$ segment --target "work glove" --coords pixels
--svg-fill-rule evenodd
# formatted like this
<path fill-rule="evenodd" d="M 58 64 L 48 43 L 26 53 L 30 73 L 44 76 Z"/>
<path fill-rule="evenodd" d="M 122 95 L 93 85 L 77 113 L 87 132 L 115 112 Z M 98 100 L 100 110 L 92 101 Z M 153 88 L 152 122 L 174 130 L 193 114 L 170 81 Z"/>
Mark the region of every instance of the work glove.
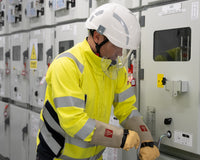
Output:
<path fill-rule="evenodd" d="M 129 150 L 134 147 L 137 148 L 139 147 L 140 141 L 139 134 L 134 131 L 133 131 L 112 125 L 96 120 L 96 124 L 93 136 L 92 135 L 92 140 L 89 142 L 92 144 L 98 145 L 102 145 L 108 147 L 117 148 L 121 147 L 123 149 L 128 151 Z"/>
<path fill-rule="evenodd" d="M 154 160 L 160 156 L 160 154 L 159 149 L 155 146 L 153 142 L 143 142 L 140 149 L 139 155 L 139 159 L 142 160 Z"/>
<path fill-rule="evenodd" d="M 140 139 L 138 133 L 134 132 L 136 131 L 128 130 L 124 129 L 124 135 L 122 139 L 122 141 L 121 148 L 122 148 L 127 151 L 134 147 L 137 149 L 138 148 L 140 143 Z"/>

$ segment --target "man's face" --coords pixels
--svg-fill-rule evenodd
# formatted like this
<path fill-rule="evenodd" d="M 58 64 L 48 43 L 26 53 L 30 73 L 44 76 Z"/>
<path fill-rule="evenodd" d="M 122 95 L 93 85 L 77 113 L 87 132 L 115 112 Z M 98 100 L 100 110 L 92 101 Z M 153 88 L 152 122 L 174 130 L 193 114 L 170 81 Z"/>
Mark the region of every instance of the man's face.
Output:
<path fill-rule="evenodd" d="M 101 57 L 113 60 L 116 60 L 118 56 L 122 56 L 122 48 L 120 48 L 116 46 L 109 41 L 105 43 L 100 49 L 100 53 Z M 106 39 L 106 37 L 100 34 L 95 31 L 94 34 L 93 39 L 95 43 L 100 44 Z"/>
<path fill-rule="evenodd" d="M 100 50 L 101 56 L 102 57 L 107 58 L 112 60 L 116 60 L 118 56 L 122 56 L 122 48 L 120 48 L 116 46 L 109 41 L 103 45 Z"/>

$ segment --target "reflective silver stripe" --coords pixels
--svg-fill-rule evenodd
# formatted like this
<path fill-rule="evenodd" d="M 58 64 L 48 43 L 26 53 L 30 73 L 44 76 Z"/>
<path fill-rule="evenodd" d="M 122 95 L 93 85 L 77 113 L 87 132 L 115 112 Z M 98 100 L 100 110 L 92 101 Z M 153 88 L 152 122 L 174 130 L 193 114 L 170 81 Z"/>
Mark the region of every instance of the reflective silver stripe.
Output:
<path fill-rule="evenodd" d="M 101 151 L 96 155 L 90 158 L 89 160 L 96 160 L 100 158 L 103 153 L 105 149 Z"/>
<path fill-rule="evenodd" d="M 129 33 L 128 28 L 124 21 L 123 20 L 118 14 L 114 13 L 113 12 L 113 17 L 119 21 L 122 26 L 123 26 L 125 31 L 127 35 L 126 45 L 128 45 L 129 41 Z"/>
<path fill-rule="evenodd" d="M 89 143 L 79 139 L 70 137 L 70 136 L 65 133 L 63 129 L 59 126 L 51 116 L 47 109 L 45 107 L 43 111 L 43 116 L 44 118 L 53 129 L 59 133 L 64 137 L 65 137 L 65 142 L 71 144 L 78 146 L 82 148 L 86 148 L 96 146 Z M 41 126 L 45 123 L 42 121 L 40 121 L 40 126 Z"/>
<path fill-rule="evenodd" d="M 40 119 L 39 125 L 39 129 L 41 129 L 44 124 L 44 122 Z"/>
<path fill-rule="evenodd" d="M 73 106 L 81 108 L 85 108 L 85 101 L 74 97 L 68 96 L 64 97 L 62 97 L 54 98 L 54 101 L 56 108 L 65 107 L 71 107 Z"/>
<path fill-rule="evenodd" d="M 122 102 L 134 95 L 134 92 L 133 88 L 129 87 L 131 88 L 129 88 L 123 92 L 119 94 L 115 94 L 114 102 Z"/>
<path fill-rule="evenodd" d="M 81 73 L 83 73 L 84 66 L 82 65 L 74 55 L 68 52 L 67 52 L 60 54 L 56 59 L 62 58 L 63 57 L 67 57 L 73 59 L 77 65 Z"/>
<path fill-rule="evenodd" d="M 43 125 L 40 131 L 45 141 L 49 147 L 54 153 L 55 154 L 57 155 L 59 152 L 61 148 L 61 146 L 57 143 L 58 142 L 54 140 L 51 133 L 48 131 L 45 125 Z"/>
<path fill-rule="evenodd" d="M 44 118 L 47 122 L 49 126 L 59 133 L 64 137 L 65 137 L 65 132 L 64 131 L 52 117 L 48 110 L 47 111 L 46 107 L 44 107 L 43 112 L 43 116 Z"/>
<path fill-rule="evenodd" d="M 101 25 L 100 24 L 97 30 L 97 32 L 101 34 L 102 36 L 105 30 L 105 27 Z"/>
<path fill-rule="evenodd" d="M 133 117 L 142 117 L 139 111 L 137 110 L 133 110 L 129 116 L 120 124 L 123 126 L 124 126 L 128 119 L 132 118 Z"/>
<path fill-rule="evenodd" d="M 133 110 L 129 116 L 128 117 L 129 119 L 133 117 L 142 117 L 142 116 L 138 110 Z"/>
<path fill-rule="evenodd" d="M 89 158 L 79 159 L 69 157 L 65 155 L 61 155 L 59 158 L 59 159 L 66 160 L 91 160 Z"/>
<path fill-rule="evenodd" d="M 66 143 L 70 144 L 75 145 L 81 148 L 87 148 L 96 146 L 97 145 L 91 144 L 88 142 L 86 142 L 82 140 L 68 136 L 66 136 L 65 139 L 65 143 Z"/>
<path fill-rule="evenodd" d="M 104 10 L 100 10 L 94 14 L 97 16 L 98 16 L 102 14 L 103 14 Z"/>
<path fill-rule="evenodd" d="M 100 158 L 104 151 L 103 149 L 102 151 L 101 151 L 96 155 L 92 157 L 88 158 L 78 159 L 69 157 L 65 155 L 62 155 L 58 158 L 65 160 L 96 160 Z"/>
<path fill-rule="evenodd" d="M 88 20 L 91 22 L 93 20 L 94 16 L 90 16 L 92 17 Z"/>
<path fill-rule="evenodd" d="M 95 129 L 96 121 L 92 119 L 88 119 L 88 120 L 82 128 L 82 129 L 78 131 L 75 135 L 75 137 L 79 138 L 83 140 Z"/>

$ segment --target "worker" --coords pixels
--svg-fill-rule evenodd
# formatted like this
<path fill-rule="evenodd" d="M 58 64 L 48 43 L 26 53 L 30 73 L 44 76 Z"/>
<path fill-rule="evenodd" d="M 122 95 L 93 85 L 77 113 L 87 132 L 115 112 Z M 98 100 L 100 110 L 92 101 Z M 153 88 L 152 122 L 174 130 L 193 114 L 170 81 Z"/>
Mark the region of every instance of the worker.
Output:
<path fill-rule="evenodd" d="M 106 147 L 121 148 L 127 151 L 134 147 L 137 149 L 141 143 L 141 147 L 139 155 L 141 160 L 155 160 L 160 154 L 158 149 L 154 144 L 153 139 L 149 130 L 143 121 L 142 117 L 137 109 L 134 105 L 136 98 L 130 85 L 127 78 L 127 73 L 118 57 L 122 57 L 122 49 L 137 49 L 140 42 L 140 26 L 135 16 L 126 7 L 113 3 L 107 3 L 95 9 L 86 22 L 86 27 L 89 31 L 88 37 L 84 40 L 68 50 L 58 55 L 54 60 L 47 71 L 46 78 L 47 85 L 46 90 L 44 106 L 40 114 L 41 122 L 37 140 L 37 160 L 102 160 L 102 155 Z M 124 128 L 109 124 L 112 104 L 114 108 L 114 114 L 118 119 L 120 123 Z"/>

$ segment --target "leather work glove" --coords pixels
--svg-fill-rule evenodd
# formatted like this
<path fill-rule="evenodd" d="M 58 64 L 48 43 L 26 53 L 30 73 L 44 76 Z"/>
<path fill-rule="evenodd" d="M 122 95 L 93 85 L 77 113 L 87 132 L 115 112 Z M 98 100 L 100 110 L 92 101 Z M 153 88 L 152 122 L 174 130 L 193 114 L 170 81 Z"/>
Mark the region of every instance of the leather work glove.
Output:
<path fill-rule="evenodd" d="M 125 146 L 121 145 L 121 149 L 122 148 L 127 151 L 134 147 L 137 149 L 139 147 L 140 143 L 140 139 L 138 133 L 134 132 L 136 131 L 128 130 L 124 131 L 126 130 L 123 131 L 125 132 L 122 140 L 122 145 L 123 143 L 124 141 L 124 145 Z"/>
<path fill-rule="evenodd" d="M 141 146 L 139 154 L 139 159 L 142 160 L 154 160 L 160 156 L 160 153 L 158 148 L 153 144 L 149 145 L 143 145 L 145 146 L 141 145 Z M 154 143 L 152 142 L 146 142 L 149 143 Z M 143 143 L 141 144 L 143 144 L 147 143 L 145 142 Z"/>

